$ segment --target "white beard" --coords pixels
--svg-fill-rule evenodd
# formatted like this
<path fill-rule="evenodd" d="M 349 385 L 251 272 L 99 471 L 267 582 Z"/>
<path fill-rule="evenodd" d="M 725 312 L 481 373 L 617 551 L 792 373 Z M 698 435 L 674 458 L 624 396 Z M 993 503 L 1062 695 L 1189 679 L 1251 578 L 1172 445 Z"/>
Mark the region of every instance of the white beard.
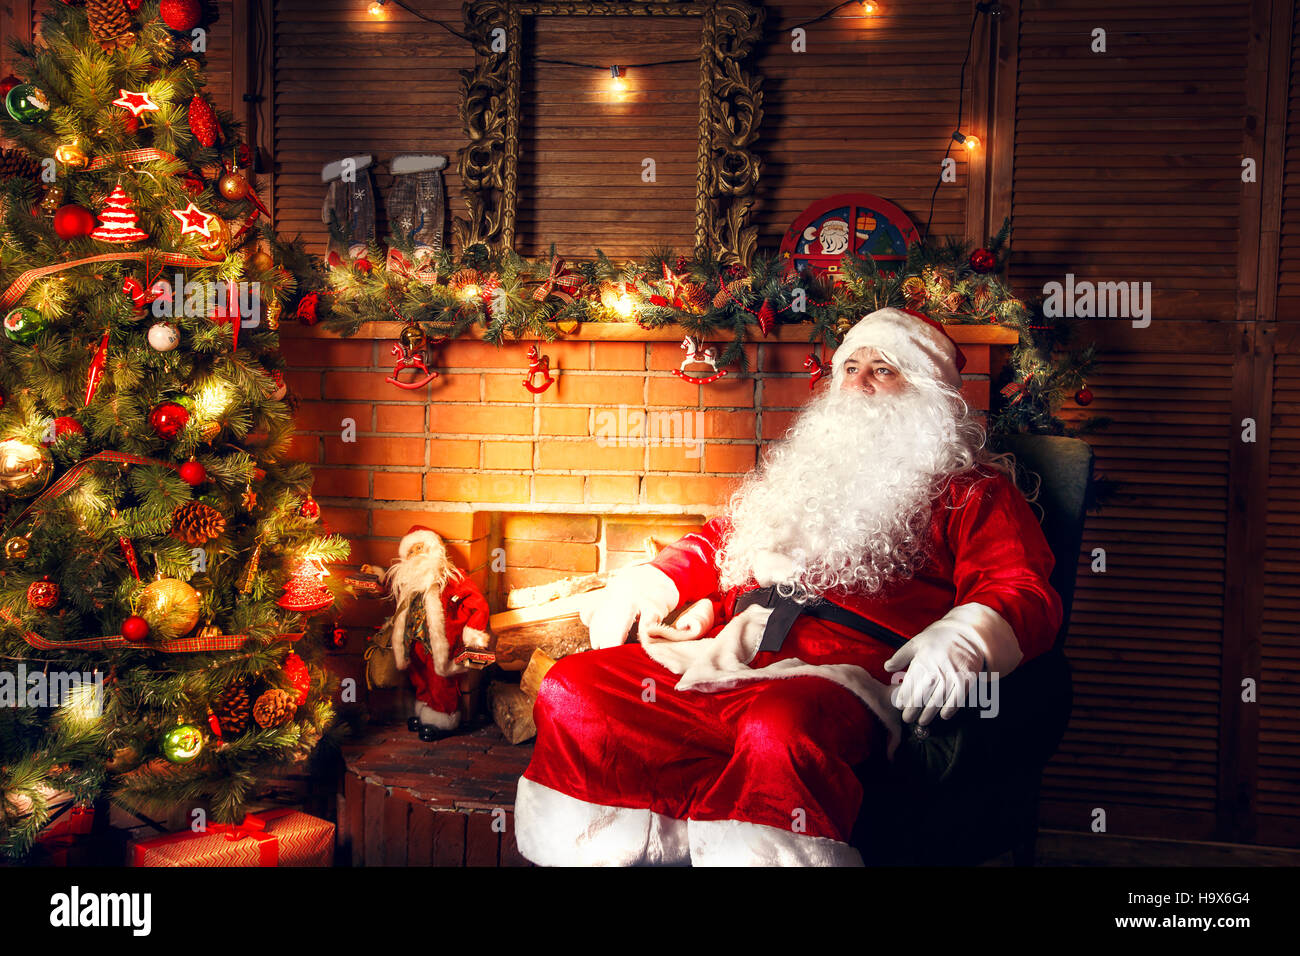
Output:
<path fill-rule="evenodd" d="M 803 603 L 836 588 L 859 594 L 877 593 L 893 580 L 909 577 L 925 563 L 932 502 L 952 474 L 966 470 L 979 460 L 984 433 L 956 392 L 946 386 L 928 382 L 895 395 L 830 388 L 815 397 L 795 421 L 785 440 L 766 453 L 763 469 L 751 473 L 729 503 L 733 529 L 717 558 L 723 590 L 753 581 L 755 554 L 766 549 L 791 558 L 796 569 L 788 582 L 778 585 L 780 593 Z"/>

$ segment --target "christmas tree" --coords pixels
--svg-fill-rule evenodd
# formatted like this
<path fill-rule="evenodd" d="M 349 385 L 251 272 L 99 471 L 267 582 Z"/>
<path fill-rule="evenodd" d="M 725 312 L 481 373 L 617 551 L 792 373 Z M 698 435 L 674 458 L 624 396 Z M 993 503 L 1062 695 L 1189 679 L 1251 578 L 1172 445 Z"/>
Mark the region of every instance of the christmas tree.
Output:
<path fill-rule="evenodd" d="M 215 109 L 204 93 L 197 0 L 92 0 L 85 6 L 51 4 L 34 45 L 16 44 L 20 74 L 1 83 L 0 135 L 10 144 L 0 155 L 0 545 L 0 850 L 25 853 L 49 815 L 50 795 L 64 790 L 80 803 L 106 798 L 143 813 L 202 806 L 216 821 L 238 821 L 262 771 L 308 755 L 331 725 L 331 686 L 306 633 L 308 616 L 332 603 L 324 566 L 347 557 L 347 542 L 324 531 L 307 466 L 283 460 L 293 430 L 276 330 L 281 309 L 298 307 L 308 263 L 300 244 L 276 239 L 246 171 L 253 158 L 230 115 Z"/>

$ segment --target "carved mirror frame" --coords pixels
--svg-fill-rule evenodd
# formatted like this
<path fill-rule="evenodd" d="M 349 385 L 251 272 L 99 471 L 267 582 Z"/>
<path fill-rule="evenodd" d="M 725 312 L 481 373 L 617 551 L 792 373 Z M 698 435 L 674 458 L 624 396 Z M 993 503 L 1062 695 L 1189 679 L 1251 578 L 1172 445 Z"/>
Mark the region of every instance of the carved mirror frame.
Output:
<path fill-rule="evenodd" d="M 701 17 L 700 83 L 694 243 L 696 251 L 711 249 L 726 262 L 751 263 L 757 240 L 757 226 L 749 222 L 761 163 L 753 148 L 762 118 L 761 78 L 740 68 L 760 38 L 765 11 L 747 0 L 651 0 L 647 2 L 619 2 L 615 0 L 471 0 L 463 5 L 464 24 L 477 56 L 474 70 L 461 70 L 461 116 L 468 143 L 459 153 L 459 171 L 470 215 L 453 222 L 455 238 L 462 250 L 479 243 L 496 252 L 513 249 L 517 214 L 521 116 L 522 30 L 524 17 L 557 16 L 592 16 Z"/>

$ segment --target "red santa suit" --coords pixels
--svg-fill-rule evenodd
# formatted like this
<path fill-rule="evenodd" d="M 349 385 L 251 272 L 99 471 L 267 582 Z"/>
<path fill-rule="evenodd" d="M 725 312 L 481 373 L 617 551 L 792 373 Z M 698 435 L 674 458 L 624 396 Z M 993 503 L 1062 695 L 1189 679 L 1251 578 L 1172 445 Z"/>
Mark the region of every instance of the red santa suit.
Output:
<path fill-rule="evenodd" d="M 469 672 L 468 666 L 454 664 L 455 658 L 469 646 L 480 650 L 490 643 L 487 632 L 489 613 L 487 600 L 470 579 L 462 575 L 459 579 L 450 581 L 442 591 L 439 599 L 430 594 L 425 601 L 426 614 L 438 600 L 441 620 L 445 623 L 445 640 L 439 641 L 436 620 L 426 618 L 431 649 L 422 642 L 414 643 L 411 653 L 410 678 L 417 698 L 439 716 L 429 721 L 442 729 L 451 729 L 459 725 L 459 675 Z"/>
<path fill-rule="evenodd" d="M 861 865 L 861 856 L 847 842 L 863 798 L 853 767 L 865 761 L 889 759 L 902 731 L 899 711 L 889 703 L 890 677 L 882 666 L 896 651 L 887 644 L 840 624 L 800 614 L 777 652 L 711 644 L 708 640 L 670 644 L 629 644 L 561 658 L 543 680 L 534 713 L 538 734 L 534 757 L 520 781 L 516 810 L 517 842 L 525 857 L 545 865 L 750 862 L 760 864 Z M 1050 649 L 1061 625 L 1063 605 L 1048 581 L 1055 561 L 1030 506 L 1012 482 L 999 472 L 979 471 L 956 477 L 934 503 L 929 530 L 929 557 L 920 571 L 872 596 L 829 590 L 824 598 L 910 638 L 940 623 L 973 630 L 995 651 L 984 669 L 1003 672 Z M 721 517 L 662 551 L 651 563 L 671 578 L 683 604 L 710 597 L 718 613 L 710 638 L 727 633 L 738 595 L 756 584 L 720 593 L 716 558 L 730 523 Z"/>

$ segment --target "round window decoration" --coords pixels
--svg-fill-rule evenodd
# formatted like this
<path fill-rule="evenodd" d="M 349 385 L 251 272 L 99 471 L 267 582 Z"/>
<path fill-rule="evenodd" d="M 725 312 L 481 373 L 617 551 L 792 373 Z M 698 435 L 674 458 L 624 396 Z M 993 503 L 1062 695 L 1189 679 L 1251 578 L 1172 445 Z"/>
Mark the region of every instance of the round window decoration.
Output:
<path fill-rule="evenodd" d="M 801 213 L 787 231 L 779 248 L 788 269 L 829 273 L 838 280 L 842 273 L 842 259 L 851 250 L 860 258 L 871 257 L 887 272 L 893 264 L 905 261 L 908 246 L 920 239 L 919 232 L 906 214 L 896 205 L 870 193 L 843 193 L 815 202 Z"/>

